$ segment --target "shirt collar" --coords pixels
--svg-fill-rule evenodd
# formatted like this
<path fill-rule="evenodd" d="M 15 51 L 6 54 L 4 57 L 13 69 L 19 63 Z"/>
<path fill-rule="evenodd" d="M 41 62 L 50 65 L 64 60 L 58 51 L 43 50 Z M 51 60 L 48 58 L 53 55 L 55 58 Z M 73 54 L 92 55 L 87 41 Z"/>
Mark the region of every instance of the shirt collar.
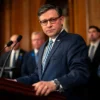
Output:
<path fill-rule="evenodd" d="M 100 40 L 96 40 L 98 41 L 94 43 L 91 43 L 91 46 L 93 46 L 97 47 L 99 45 L 100 41 Z"/>
<path fill-rule="evenodd" d="M 38 53 L 38 49 L 34 49 L 34 53 L 37 54 Z"/>
<path fill-rule="evenodd" d="M 12 52 L 19 52 L 20 49 L 16 50 L 13 49 Z"/>
<path fill-rule="evenodd" d="M 52 40 L 54 44 L 54 42 L 55 42 L 57 38 L 64 29 L 62 27 L 62 29 L 58 35 L 54 38 L 53 39 L 49 38 L 49 41 Z"/>

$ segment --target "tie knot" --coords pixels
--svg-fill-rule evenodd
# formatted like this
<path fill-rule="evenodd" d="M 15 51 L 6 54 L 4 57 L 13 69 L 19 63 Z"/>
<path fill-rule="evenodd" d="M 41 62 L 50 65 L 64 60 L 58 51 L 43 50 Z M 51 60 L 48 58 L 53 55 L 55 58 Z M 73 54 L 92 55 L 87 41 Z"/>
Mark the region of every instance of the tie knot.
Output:
<path fill-rule="evenodd" d="M 50 45 L 54 42 L 52 40 L 49 40 L 49 45 Z"/>
<path fill-rule="evenodd" d="M 95 46 L 93 44 L 91 47 L 91 50 L 94 50 Z"/>
<path fill-rule="evenodd" d="M 92 49 L 93 48 L 96 46 L 92 45 Z"/>

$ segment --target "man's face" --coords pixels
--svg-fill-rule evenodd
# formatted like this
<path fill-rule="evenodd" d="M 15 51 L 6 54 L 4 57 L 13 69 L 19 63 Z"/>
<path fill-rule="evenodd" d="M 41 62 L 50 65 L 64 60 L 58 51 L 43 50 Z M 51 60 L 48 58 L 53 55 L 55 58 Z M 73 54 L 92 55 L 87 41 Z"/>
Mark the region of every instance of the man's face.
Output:
<path fill-rule="evenodd" d="M 39 18 L 41 25 L 42 28 L 45 34 L 50 37 L 53 38 L 58 34 L 59 34 L 60 30 L 61 31 L 64 19 L 64 18 L 62 15 L 60 18 L 56 10 L 52 9 L 50 10 L 49 10 L 41 15 Z M 47 21 L 48 20 L 50 21 Z"/>
<path fill-rule="evenodd" d="M 16 39 L 17 41 L 18 36 L 14 35 L 16 36 L 12 36 L 10 40 L 14 41 L 12 42 L 14 43 L 10 46 L 13 47 L 15 44 L 16 44 L 16 45 L 13 49 L 15 50 L 19 49 L 20 43 L 18 42 L 17 45 L 16 43 L 17 42 Z"/>
<path fill-rule="evenodd" d="M 100 35 L 100 33 L 94 28 L 90 28 L 88 31 L 88 35 L 89 41 L 94 42 L 95 42 L 99 39 Z"/>
<path fill-rule="evenodd" d="M 33 49 L 39 49 L 45 41 L 44 40 L 42 36 L 38 34 L 34 34 L 36 35 L 32 35 L 32 45 Z"/>

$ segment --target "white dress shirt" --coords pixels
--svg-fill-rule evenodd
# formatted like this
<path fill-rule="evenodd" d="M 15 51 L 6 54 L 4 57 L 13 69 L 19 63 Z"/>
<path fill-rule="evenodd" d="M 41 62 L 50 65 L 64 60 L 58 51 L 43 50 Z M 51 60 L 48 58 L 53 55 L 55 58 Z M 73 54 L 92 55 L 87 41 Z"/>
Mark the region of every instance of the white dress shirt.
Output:
<path fill-rule="evenodd" d="M 19 55 L 20 49 L 18 50 L 12 50 L 10 58 L 10 65 L 8 66 L 13 67 L 12 65 L 13 63 L 13 58 L 15 51 L 16 53 L 15 59 L 17 60 Z"/>
<path fill-rule="evenodd" d="M 37 56 L 38 50 L 39 49 L 34 49 L 35 56 L 36 54 Z"/>

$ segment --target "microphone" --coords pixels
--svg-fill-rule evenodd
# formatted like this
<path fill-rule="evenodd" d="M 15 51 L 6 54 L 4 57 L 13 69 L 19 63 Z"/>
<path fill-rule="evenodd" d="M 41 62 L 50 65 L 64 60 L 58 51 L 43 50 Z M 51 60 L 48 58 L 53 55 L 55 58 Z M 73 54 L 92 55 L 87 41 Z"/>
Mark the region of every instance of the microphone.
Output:
<path fill-rule="evenodd" d="M 12 50 L 10 51 L 12 51 L 14 47 L 15 47 L 17 43 L 21 41 L 22 37 L 22 35 L 19 35 L 16 41 L 16 42 L 12 48 Z"/>
<path fill-rule="evenodd" d="M 10 47 L 12 45 L 13 41 L 9 41 L 6 45 L 7 46 L 3 46 L 5 47 L 0 51 L 0 54 L 6 47 Z"/>
<path fill-rule="evenodd" d="M 16 41 L 17 41 L 14 46 L 13 46 L 6 59 L 1 70 L 0 77 L 1 78 L 3 74 L 5 66 L 10 56 L 13 49 L 16 45 L 17 43 L 21 41 L 22 37 L 23 36 L 19 35 Z M 9 44 L 8 43 L 8 45 L 9 45 Z"/>
<path fill-rule="evenodd" d="M 22 38 L 22 36 L 20 34 L 17 39 L 17 43 L 18 41 L 19 43 Z"/>
<path fill-rule="evenodd" d="M 12 45 L 13 41 L 9 41 L 6 45 L 8 47 Z"/>

